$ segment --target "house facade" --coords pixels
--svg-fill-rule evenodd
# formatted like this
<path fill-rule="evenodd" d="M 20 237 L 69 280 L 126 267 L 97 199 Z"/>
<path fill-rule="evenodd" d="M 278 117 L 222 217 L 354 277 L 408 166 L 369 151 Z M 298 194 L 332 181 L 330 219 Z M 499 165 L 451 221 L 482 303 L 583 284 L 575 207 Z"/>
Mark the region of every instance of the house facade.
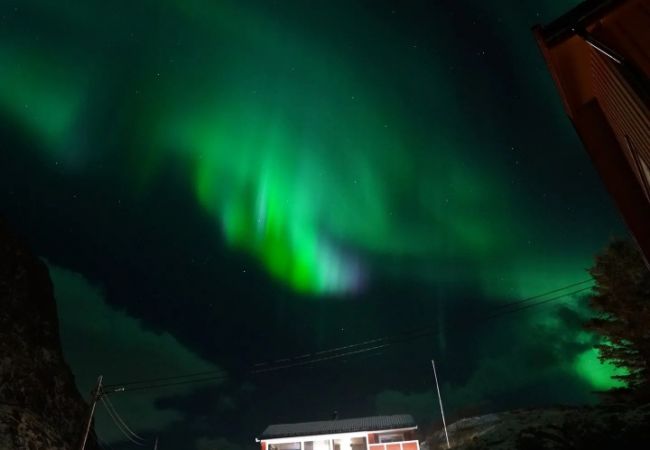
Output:
<path fill-rule="evenodd" d="M 566 111 L 594 164 L 650 266 L 650 25 L 650 0 L 587 0 L 547 25 L 534 27 L 533 32 L 564 105 Z"/>
<path fill-rule="evenodd" d="M 416 436 L 417 426 L 411 415 L 393 415 L 323 421 L 270 425 L 257 440 L 261 445 L 261 450 L 419 450 L 419 443 Z"/>

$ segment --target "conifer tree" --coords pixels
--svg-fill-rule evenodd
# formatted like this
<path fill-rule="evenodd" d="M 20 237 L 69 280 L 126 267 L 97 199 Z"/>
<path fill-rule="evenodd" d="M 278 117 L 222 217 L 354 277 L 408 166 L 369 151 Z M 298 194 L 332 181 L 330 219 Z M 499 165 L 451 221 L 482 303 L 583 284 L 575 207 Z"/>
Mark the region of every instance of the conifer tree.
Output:
<path fill-rule="evenodd" d="M 611 363 L 615 366 L 624 369 L 625 374 L 614 376 L 625 383 L 625 387 L 615 389 L 606 393 L 606 397 L 612 400 L 619 400 L 642 403 L 650 401 L 650 272 L 642 256 L 634 243 L 626 240 L 615 240 L 600 254 L 596 257 L 594 266 L 589 270 L 595 282 L 594 290 L 589 302 L 596 315 L 586 325 L 587 329 L 592 330 L 604 338 L 603 343 L 597 346 L 601 361 Z"/>

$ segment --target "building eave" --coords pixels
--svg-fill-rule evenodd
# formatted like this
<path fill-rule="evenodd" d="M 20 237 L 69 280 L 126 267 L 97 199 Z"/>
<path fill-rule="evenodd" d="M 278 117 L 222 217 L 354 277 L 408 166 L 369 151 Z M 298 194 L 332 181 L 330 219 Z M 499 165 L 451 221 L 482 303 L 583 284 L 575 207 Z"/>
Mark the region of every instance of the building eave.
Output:
<path fill-rule="evenodd" d="M 548 46 L 552 46 L 557 44 L 574 35 L 576 30 L 586 28 L 604 16 L 611 10 L 620 4 L 625 0 L 586 0 L 575 7 L 565 14 L 546 25 L 537 25 L 532 28 L 538 30 L 539 35 Z"/>
<path fill-rule="evenodd" d="M 307 434 L 283 436 L 282 437 L 256 438 L 256 442 L 275 443 L 284 443 L 296 441 L 329 439 L 335 437 L 345 437 L 364 436 L 368 434 L 398 432 L 415 431 L 419 428 L 417 425 L 409 427 L 392 428 L 377 430 L 365 430 L 336 433 L 314 434 Z"/>

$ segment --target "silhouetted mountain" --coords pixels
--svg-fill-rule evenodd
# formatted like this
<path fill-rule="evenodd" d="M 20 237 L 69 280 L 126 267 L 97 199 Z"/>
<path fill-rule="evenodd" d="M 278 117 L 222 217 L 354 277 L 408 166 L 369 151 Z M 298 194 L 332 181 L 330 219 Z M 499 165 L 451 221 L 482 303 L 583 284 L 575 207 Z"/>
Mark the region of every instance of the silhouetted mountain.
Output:
<path fill-rule="evenodd" d="M 63 357 L 60 341 L 57 312 L 52 285 L 46 265 L 30 252 L 27 246 L 11 232 L 6 222 L 0 217 L 0 450 L 65 450 L 78 448 L 88 408 L 76 388 L 73 376 Z M 92 435 L 86 448 L 91 450 L 98 449 Z"/>

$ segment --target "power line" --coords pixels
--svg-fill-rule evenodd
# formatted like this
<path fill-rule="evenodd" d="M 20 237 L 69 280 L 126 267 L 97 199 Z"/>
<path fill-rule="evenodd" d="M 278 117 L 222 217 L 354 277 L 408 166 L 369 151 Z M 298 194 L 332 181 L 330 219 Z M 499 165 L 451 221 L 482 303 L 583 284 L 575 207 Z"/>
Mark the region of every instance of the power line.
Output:
<path fill-rule="evenodd" d="M 104 399 L 106 402 L 108 407 L 111 409 L 115 416 L 119 421 L 125 429 L 127 431 L 135 438 L 143 442 L 145 442 L 148 440 L 143 438 L 133 431 L 126 423 L 119 414 L 108 396 L 107 395 Z"/>
<path fill-rule="evenodd" d="M 385 344 L 379 345 L 368 348 L 364 348 L 359 350 L 350 351 L 343 353 L 336 354 L 325 357 L 318 358 L 305 361 L 300 361 L 290 364 L 289 364 L 261 369 L 258 369 L 250 371 L 251 374 L 263 373 L 295 367 L 303 366 L 319 362 L 331 360 L 376 350 L 387 347 L 392 344 L 387 343 Z"/>
<path fill-rule="evenodd" d="M 409 341 L 433 335 L 437 330 L 432 327 L 424 327 L 419 329 L 411 330 L 397 335 L 380 337 L 356 343 L 301 355 L 254 364 L 248 373 L 253 374 L 259 374 L 305 366 L 325 361 L 338 359 L 385 348 L 398 343 Z M 222 371 L 208 371 L 189 374 L 109 385 L 106 387 L 114 389 L 106 393 L 144 390 L 189 384 L 225 380 L 228 376 Z M 540 294 L 493 308 L 494 314 L 476 318 L 474 322 L 479 323 L 562 299 L 588 290 L 591 286 L 560 294 L 547 299 L 539 300 L 550 294 L 561 292 L 573 287 L 582 285 L 592 280 L 585 280 Z M 185 378 L 189 378 L 183 381 L 164 383 L 158 383 L 162 381 L 180 380 Z M 214 376 L 206 376 L 196 379 L 196 377 L 215 374 Z"/>
<path fill-rule="evenodd" d="M 589 286 L 584 288 L 579 289 L 572 292 L 563 294 L 536 302 L 531 304 L 525 305 L 518 308 L 503 311 L 501 314 L 490 316 L 487 318 L 494 318 L 517 312 L 552 302 L 568 296 L 577 294 L 591 289 L 593 287 Z"/>
<path fill-rule="evenodd" d="M 432 327 L 424 327 L 395 335 L 380 337 L 342 346 L 281 359 L 255 364 L 247 371 L 250 375 L 255 375 L 293 368 L 310 366 L 321 362 L 339 359 L 371 352 L 378 354 L 385 348 L 400 343 L 414 340 L 429 336 L 438 331 Z M 175 376 L 161 377 L 153 379 L 127 382 L 117 385 L 107 385 L 101 394 L 108 394 L 116 392 L 146 390 L 206 382 L 225 381 L 229 376 L 222 370 L 215 370 Z M 548 292 L 496 307 L 491 309 L 492 314 L 487 310 L 480 316 L 475 317 L 471 322 L 480 323 L 486 323 L 490 320 L 553 302 L 589 290 L 591 286 L 583 287 L 566 292 L 567 290 L 583 285 L 592 280 L 584 280 Z M 121 417 L 107 395 L 100 395 L 100 399 L 118 430 L 132 443 L 139 446 L 145 446 L 146 440 L 134 432 Z M 551 297 L 545 298 L 551 294 L 558 294 Z"/>
<path fill-rule="evenodd" d="M 504 309 L 521 304 L 527 303 L 534 300 L 544 297 L 548 295 L 560 292 L 568 289 L 574 287 L 593 282 L 593 279 L 590 278 L 585 280 L 578 282 L 559 288 L 540 294 L 536 295 L 520 300 L 509 302 L 495 307 L 494 310 L 499 310 Z"/>
<path fill-rule="evenodd" d="M 226 376 L 227 374 L 222 370 L 212 370 L 210 371 L 198 372 L 194 373 L 176 376 L 172 376 L 150 379 L 121 383 L 109 384 L 105 385 L 105 388 L 109 388 L 123 387 L 140 384 L 149 383 L 154 383 L 184 378 L 191 378 L 200 376 L 213 375 L 221 375 Z"/>
<path fill-rule="evenodd" d="M 383 341 L 387 339 L 392 339 L 397 338 L 403 335 L 407 336 L 425 331 L 432 330 L 432 327 L 424 327 L 407 331 L 400 334 L 386 337 L 375 338 L 357 343 L 306 354 L 291 358 L 283 358 L 255 364 L 255 367 L 280 363 L 285 363 L 294 360 L 304 359 L 322 354 L 334 353 L 345 349 L 361 347 Z M 504 310 L 518 305 L 527 303 L 544 297 L 548 295 L 563 291 L 592 281 L 590 278 L 582 281 L 564 286 L 564 287 L 556 289 L 520 300 L 503 304 L 493 308 L 494 311 Z M 571 295 L 572 293 L 564 295 Z"/>
<path fill-rule="evenodd" d="M 316 363 L 345 357 L 376 350 L 387 347 L 392 344 L 388 344 L 346 352 L 310 360 L 260 369 L 253 369 L 247 372 L 253 374 L 259 374 L 296 367 L 310 365 Z M 175 386 L 205 382 L 225 381 L 228 378 L 224 376 L 215 376 L 197 379 L 193 379 L 170 383 L 146 385 L 133 387 L 118 388 L 106 393 L 125 392 L 129 392 Z"/>
<path fill-rule="evenodd" d="M 175 386 L 198 383 L 202 382 L 219 381 L 224 381 L 229 377 L 225 376 L 215 376 L 211 377 L 207 377 L 198 379 L 192 379 L 183 381 L 166 383 L 160 384 L 155 384 L 132 387 L 118 387 L 110 391 L 105 392 L 109 394 L 120 392 L 129 392 L 159 388 Z M 119 385 L 113 385 L 116 386 L 121 386 Z"/>
<path fill-rule="evenodd" d="M 128 432 L 123 428 L 119 421 L 111 410 L 108 406 L 108 404 L 105 400 L 105 396 L 101 396 L 100 400 L 111 418 L 117 429 L 130 441 L 135 444 L 139 446 L 144 446 L 144 443 L 137 440 L 130 436 Z"/>
<path fill-rule="evenodd" d="M 193 379 L 170 383 L 146 385 L 142 386 L 119 388 L 105 393 L 109 394 L 123 392 L 130 392 L 142 390 L 146 390 L 191 384 L 205 382 L 225 381 L 229 376 L 214 376 L 197 379 Z M 318 361 L 312 360 L 308 362 L 310 364 L 327 360 L 339 358 L 352 355 L 376 350 L 382 348 L 389 346 L 387 345 L 382 345 L 361 351 L 349 352 L 330 357 L 320 358 Z M 252 369 L 248 373 L 253 374 L 264 373 L 272 370 L 267 369 Z M 297 363 L 296 365 L 286 366 L 279 366 L 271 368 L 274 370 L 280 370 L 298 366 Z"/>
<path fill-rule="evenodd" d="M 436 331 L 430 328 L 383 344 L 351 351 L 339 353 L 324 357 L 306 360 L 263 368 L 254 369 L 248 372 L 251 374 L 258 374 L 297 367 L 306 366 L 317 363 L 330 360 L 338 359 L 359 354 L 378 350 L 402 342 L 429 336 Z M 132 391 L 145 390 L 205 382 L 223 381 L 227 377 L 207 377 L 199 379 L 193 379 L 171 383 L 148 385 L 139 386 L 132 388 L 121 389 L 121 391 Z M 484 320 L 488 320 L 525 309 L 558 300 L 567 296 L 579 293 L 590 288 L 583 288 L 532 304 L 523 307 L 516 310 L 512 310 L 484 318 Z M 290 361 L 292 358 L 285 358 L 284 361 Z"/>
<path fill-rule="evenodd" d="M 438 331 L 431 327 L 425 327 L 420 329 L 412 330 L 401 335 L 390 336 L 364 341 L 359 343 L 320 352 L 312 353 L 315 355 L 319 353 L 336 353 L 328 357 L 316 358 L 292 363 L 273 366 L 268 368 L 254 369 L 249 373 L 261 373 L 288 368 L 302 366 L 318 362 L 335 359 L 387 347 L 394 344 L 419 338 L 428 336 Z M 586 290 L 591 289 L 591 287 L 587 287 L 563 294 L 515 309 L 505 310 L 489 316 L 484 317 L 484 321 L 516 312 L 526 309 L 555 301 L 568 296 L 577 294 Z M 516 302 L 512 302 L 511 305 L 519 304 L 556 292 L 584 283 L 580 282 L 566 287 L 563 289 L 556 289 L 545 294 L 532 297 Z M 341 349 L 351 348 L 365 346 L 360 350 L 337 353 Z M 382 341 L 389 341 L 379 345 L 367 347 L 367 344 L 380 342 Z M 293 358 L 285 358 L 277 361 L 291 361 Z M 303 359 L 305 356 L 301 356 L 293 359 Z"/>
<path fill-rule="evenodd" d="M 401 342 L 428 336 L 437 331 L 431 327 L 425 327 L 393 336 L 387 336 L 368 340 L 357 343 L 302 355 L 297 357 L 277 359 L 267 363 L 256 363 L 250 371 L 251 374 L 263 373 L 295 367 L 303 366 L 319 362 L 336 359 L 382 348 Z M 120 391 L 126 390 L 130 391 L 188 384 L 200 382 L 217 381 L 227 378 L 222 371 L 212 371 L 151 380 L 143 380 L 110 386 L 120 386 Z M 590 279 L 573 284 L 515 302 L 493 309 L 502 311 L 483 318 L 491 319 L 548 303 L 570 295 L 574 295 L 591 288 L 588 287 L 560 295 L 524 306 L 516 309 L 503 309 L 541 298 L 551 293 L 559 292 L 566 289 L 583 284 Z M 194 377 L 214 373 L 218 373 L 223 375 L 179 382 L 160 384 L 145 384 L 161 380 L 170 380 Z M 376 345 L 368 348 L 367 345 L 383 341 L 389 341 L 381 345 Z M 345 349 L 364 347 L 360 350 L 341 352 Z M 126 387 L 135 384 L 144 384 L 144 386 L 133 388 Z M 320 354 L 333 354 L 326 357 L 314 357 Z"/>

